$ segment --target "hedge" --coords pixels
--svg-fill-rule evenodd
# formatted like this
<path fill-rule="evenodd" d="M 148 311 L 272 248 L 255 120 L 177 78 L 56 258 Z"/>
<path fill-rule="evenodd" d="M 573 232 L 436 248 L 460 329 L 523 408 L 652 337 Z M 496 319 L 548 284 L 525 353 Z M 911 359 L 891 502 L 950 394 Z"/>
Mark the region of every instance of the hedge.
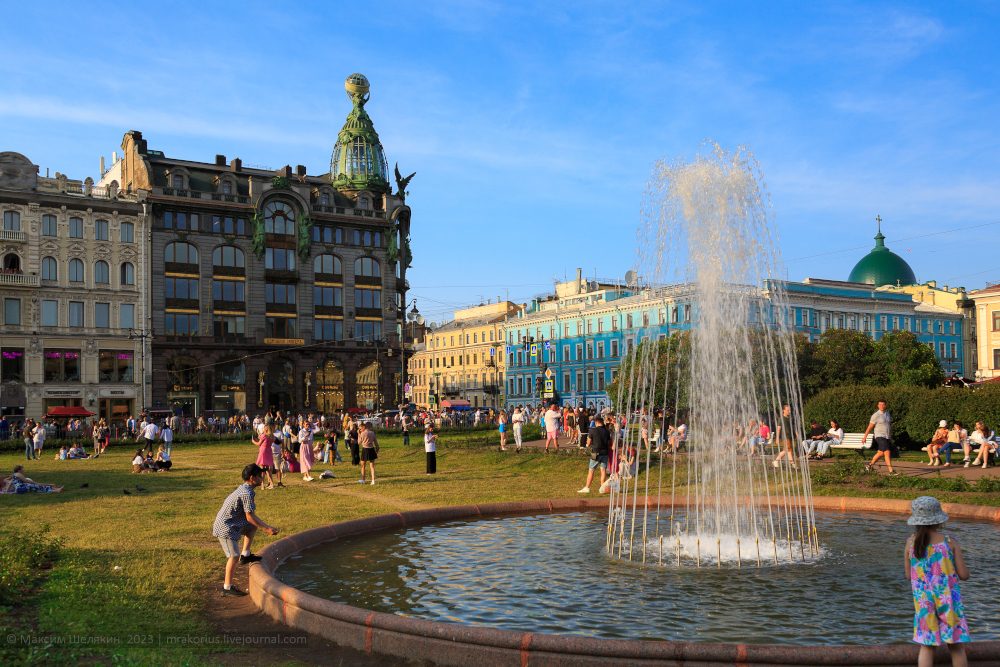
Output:
<path fill-rule="evenodd" d="M 970 492 L 991 493 L 1000 491 L 1000 477 L 985 476 L 972 483 L 963 476 L 951 477 L 942 477 L 938 469 L 938 477 L 891 476 L 883 475 L 874 470 L 865 470 L 865 462 L 854 457 L 846 461 L 838 460 L 832 465 L 811 469 L 811 480 L 814 485 L 841 485 L 862 486 L 872 488 L 884 488 L 954 492 Z"/>
<path fill-rule="evenodd" d="M 877 408 L 877 402 L 881 399 L 887 401 L 887 409 L 892 418 L 894 439 L 901 445 L 918 449 L 929 443 L 941 419 L 947 420 L 949 425 L 956 420 L 971 433 L 977 421 L 983 421 L 989 429 L 1000 431 L 1000 384 L 992 383 L 973 388 L 953 388 L 945 387 L 933 389 L 903 386 L 878 387 L 870 386 L 839 387 L 823 390 L 804 404 L 804 415 L 807 421 L 815 419 L 824 426 L 832 419 L 837 421 L 845 432 L 864 432 L 868 426 L 870 417 Z"/>
<path fill-rule="evenodd" d="M 250 440 L 252 434 L 248 431 L 237 434 L 216 434 L 206 433 L 194 435 L 174 435 L 173 444 L 196 443 L 227 442 L 245 440 Z M 77 443 L 83 443 L 86 448 L 90 449 L 93 445 L 93 438 L 87 434 L 79 437 L 70 439 L 46 439 L 44 443 L 44 452 L 56 452 L 64 445 L 71 447 Z M 11 451 L 24 452 L 24 440 L 19 436 L 8 440 L 0 441 L 0 451 Z M 139 445 L 135 438 L 110 439 L 108 447 L 121 447 L 138 449 Z"/>

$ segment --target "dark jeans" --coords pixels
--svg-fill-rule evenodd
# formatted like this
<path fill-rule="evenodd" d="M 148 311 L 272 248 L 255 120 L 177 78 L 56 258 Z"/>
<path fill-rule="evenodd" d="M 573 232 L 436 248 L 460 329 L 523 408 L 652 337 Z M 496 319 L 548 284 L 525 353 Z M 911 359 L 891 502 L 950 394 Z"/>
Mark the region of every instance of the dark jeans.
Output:
<path fill-rule="evenodd" d="M 427 474 L 436 474 L 436 452 L 426 452 L 427 468 Z"/>
<path fill-rule="evenodd" d="M 946 463 L 951 463 L 951 452 L 955 450 L 964 452 L 962 445 L 959 443 L 948 442 L 938 452 L 939 457 L 941 453 L 945 453 Z"/>
<path fill-rule="evenodd" d="M 33 439 L 29 438 L 25 438 L 24 440 L 26 448 L 25 451 L 27 461 L 28 460 L 32 460 L 34 457 Z"/>
<path fill-rule="evenodd" d="M 403 431 L 403 443 L 404 447 L 408 447 L 410 444 L 409 433 L 408 429 L 407 431 Z"/>

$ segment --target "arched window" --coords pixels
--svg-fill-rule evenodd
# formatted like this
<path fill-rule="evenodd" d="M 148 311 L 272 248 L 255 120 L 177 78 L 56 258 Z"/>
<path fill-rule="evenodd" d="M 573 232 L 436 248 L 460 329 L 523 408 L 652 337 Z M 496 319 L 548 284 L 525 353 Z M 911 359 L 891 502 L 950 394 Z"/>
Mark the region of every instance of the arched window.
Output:
<path fill-rule="evenodd" d="M 57 260 L 52 257 L 45 257 L 42 261 L 42 280 L 58 280 L 58 265 Z"/>
<path fill-rule="evenodd" d="M 213 252 L 213 267 L 245 268 L 245 257 L 242 250 L 233 246 L 219 246 Z"/>
<path fill-rule="evenodd" d="M 271 201 L 265 207 L 265 232 L 270 233 L 286 235 L 294 235 L 295 231 L 295 218 L 293 209 L 289 204 L 279 201 Z"/>
<path fill-rule="evenodd" d="M 120 268 L 120 285 L 135 285 L 135 280 L 134 265 L 129 262 L 124 262 Z"/>
<path fill-rule="evenodd" d="M 380 266 L 378 261 L 371 258 L 364 257 L 356 259 L 354 270 L 355 276 L 378 277 L 380 276 Z"/>
<path fill-rule="evenodd" d="M 334 255 L 328 254 L 316 256 L 314 263 L 314 271 L 316 274 L 337 275 L 342 275 L 342 267 L 340 258 Z"/>
<path fill-rule="evenodd" d="M 19 256 L 13 253 L 10 253 L 5 256 L 3 260 L 3 269 L 6 270 L 16 271 L 20 271 L 20 260 Z"/>
<path fill-rule="evenodd" d="M 174 357 L 168 363 L 167 374 L 168 372 L 168 385 L 179 385 L 190 388 L 196 388 L 199 383 L 198 365 L 196 361 L 189 357 Z"/>
<path fill-rule="evenodd" d="M 84 265 L 82 261 L 78 259 L 71 259 L 69 266 L 69 278 L 70 282 L 84 282 L 85 278 L 84 271 Z"/>
<path fill-rule="evenodd" d="M 196 247 L 190 244 L 181 242 L 175 242 L 167 245 L 165 249 L 165 261 L 169 263 L 194 264 L 198 264 L 198 252 Z"/>
<path fill-rule="evenodd" d="M 216 384 L 238 385 L 244 385 L 246 380 L 245 364 L 240 359 L 228 359 L 220 362 L 215 366 Z"/>
<path fill-rule="evenodd" d="M 95 269 L 94 278 L 95 283 L 106 284 L 110 282 L 109 271 L 109 267 L 108 263 L 102 260 L 100 260 L 95 263 L 94 271 Z"/>

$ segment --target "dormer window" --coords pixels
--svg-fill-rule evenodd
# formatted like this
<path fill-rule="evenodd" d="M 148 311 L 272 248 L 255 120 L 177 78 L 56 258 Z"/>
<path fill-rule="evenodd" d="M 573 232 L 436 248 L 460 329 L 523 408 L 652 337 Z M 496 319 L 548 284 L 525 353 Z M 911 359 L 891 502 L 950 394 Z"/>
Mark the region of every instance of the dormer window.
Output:
<path fill-rule="evenodd" d="M 175 175 L 172 180 L 174 188 L 179 189 L 183 189 L 183 177 L 179 175 Z"/>
<path fill-rule="evenodd" d="M 358 208 L 360 209 L 367 210 L 368 208 L 368 199 L 364 197 L 360 197 L 358 201 Z"/>
<path fill-rule="evenodd" d="M 222 186 L 222 190 L 223 194 L 232 194 L 232 186 L 231 182 L 227 181 L 223 181 Z"/>
<path fill-rule="evenodd" d="M 330 203 L 329 198 L 329 194 L 325 192 L 321 194 L 321 205 L 328 206 Z"/>

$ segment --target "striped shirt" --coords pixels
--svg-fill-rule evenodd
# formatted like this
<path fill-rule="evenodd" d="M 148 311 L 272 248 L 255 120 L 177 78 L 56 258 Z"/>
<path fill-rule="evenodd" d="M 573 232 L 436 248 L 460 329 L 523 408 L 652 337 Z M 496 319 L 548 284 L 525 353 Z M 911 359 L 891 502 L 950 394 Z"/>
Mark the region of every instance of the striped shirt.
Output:
<path fill-rule="evenodd" d="M 218 514 L 213 525 L 213 536 L 226 539 L 237 540 L 243 535 L 243 531 L 251 524 L 246 518 L 246 514 L 255 512 L 255 492 L 252 486 L 244 482 L 228 496 Z"/>

